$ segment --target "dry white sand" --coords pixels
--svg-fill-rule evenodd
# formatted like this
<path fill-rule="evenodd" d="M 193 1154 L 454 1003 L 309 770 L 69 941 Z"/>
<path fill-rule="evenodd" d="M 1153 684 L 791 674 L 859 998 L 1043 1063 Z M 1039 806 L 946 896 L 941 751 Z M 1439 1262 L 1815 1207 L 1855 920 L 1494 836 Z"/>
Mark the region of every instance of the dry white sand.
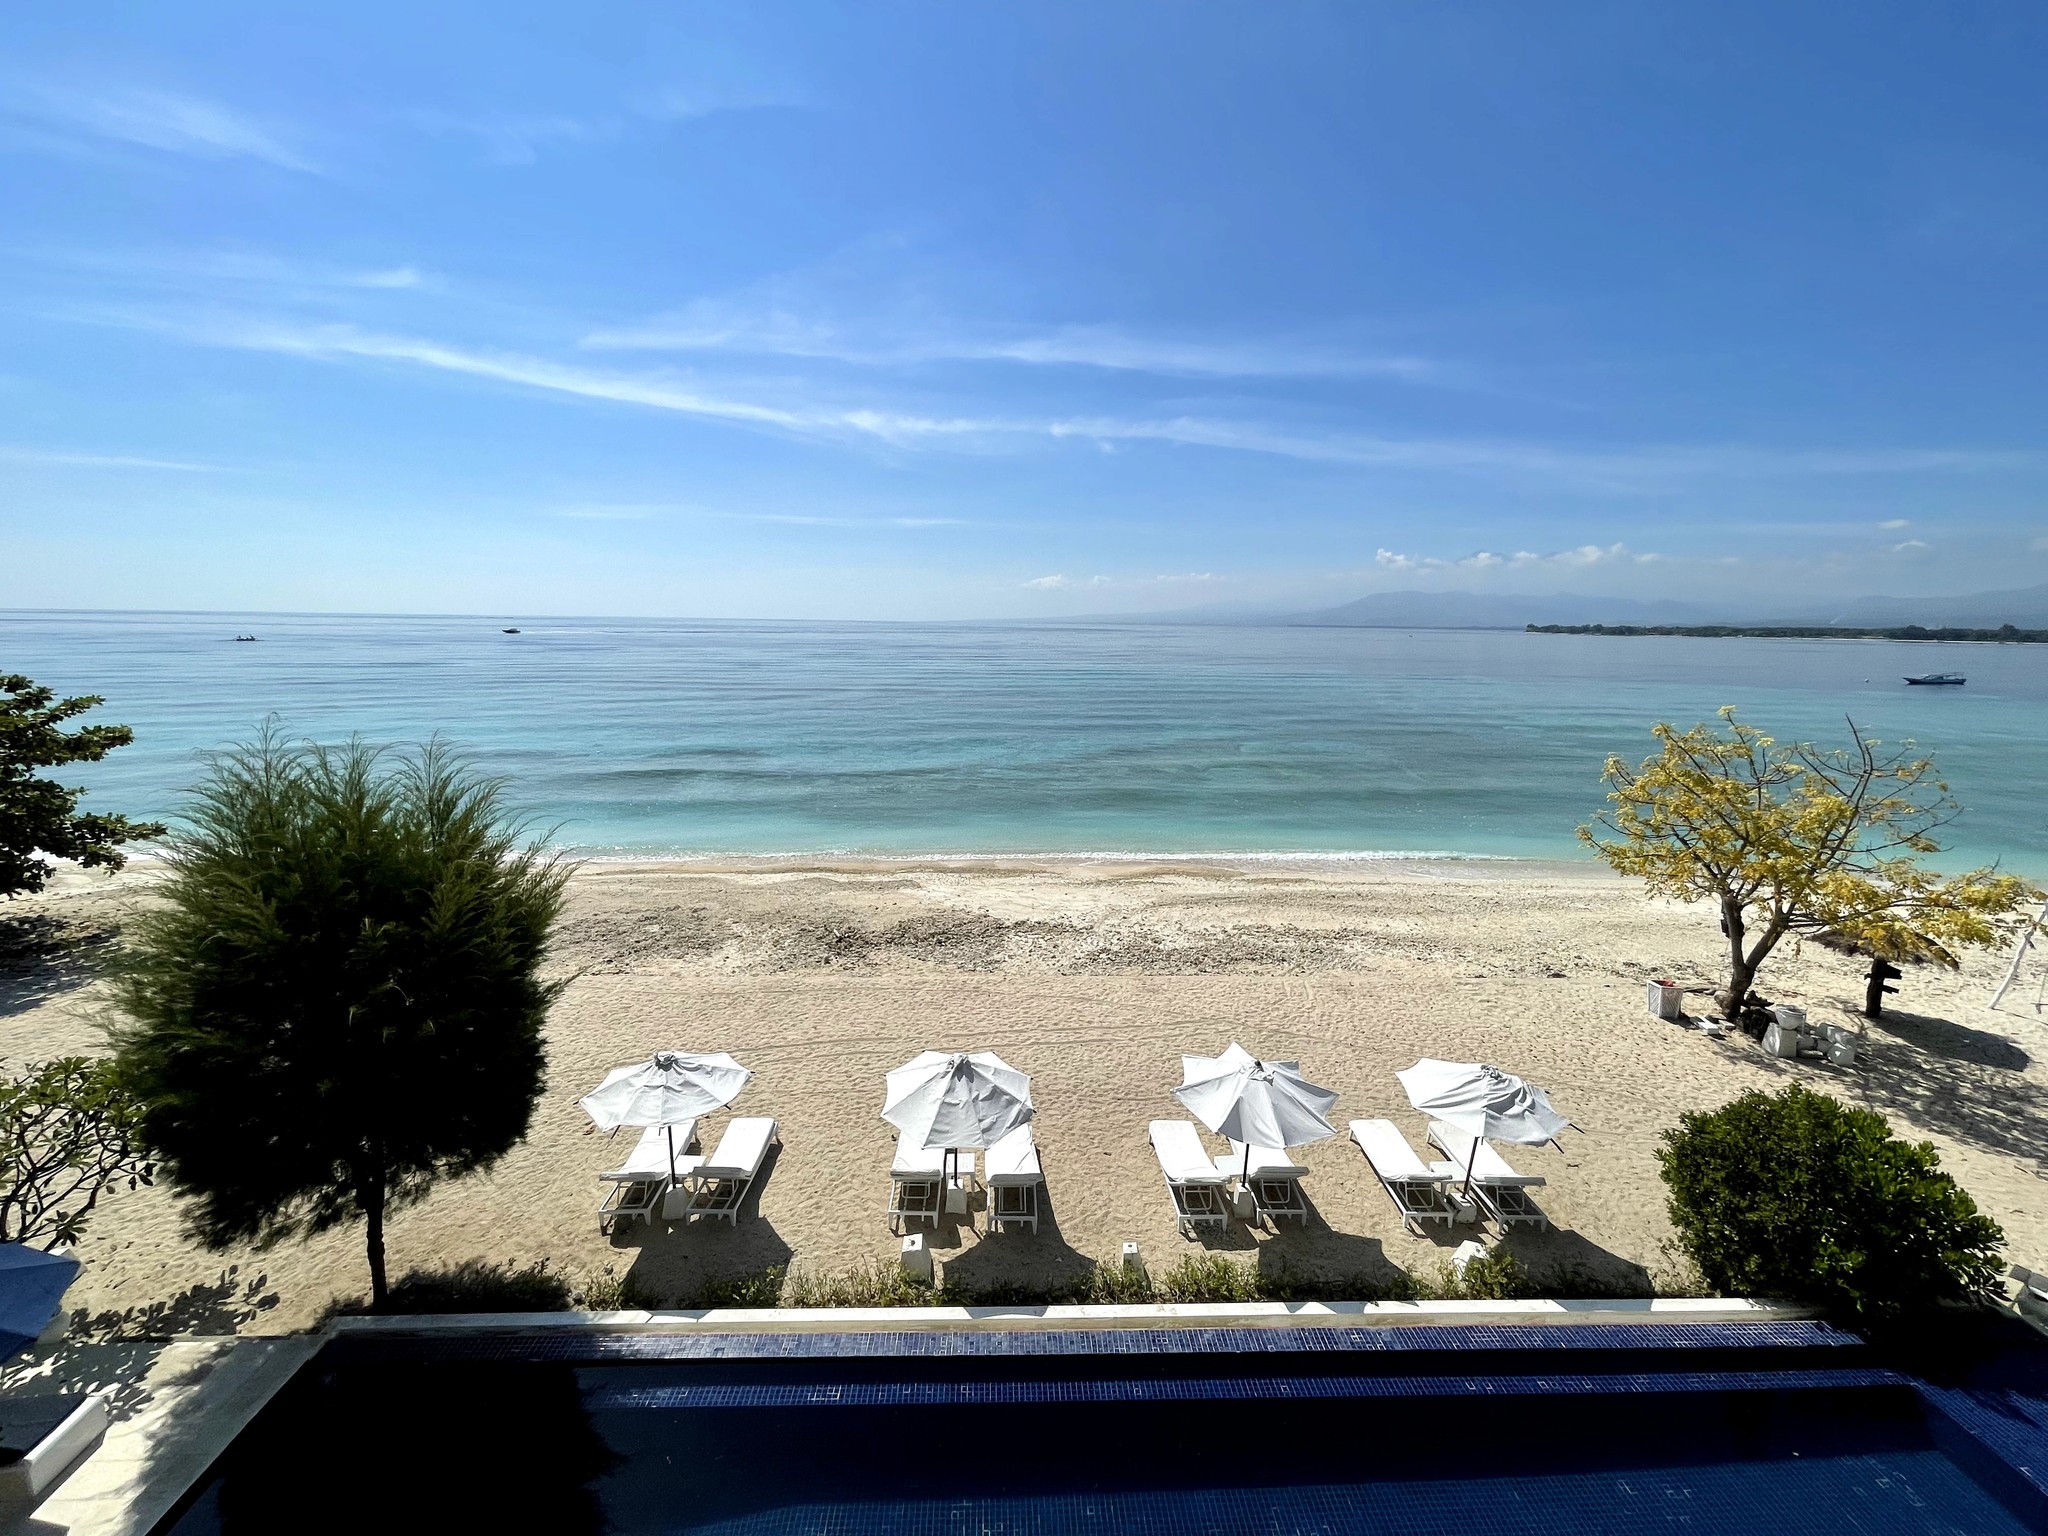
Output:
<path fill-rule="evenodd" d="M 1579 869 L 1473 864 L 1308 867 L 966 865 L 593 867 L 576 877 L 554 964 L 575 974 L 550 1023 L 550 1082 L 527 1139 L 489 1175 L 451 1184 L 391 1223 L 392 1273 L 474 1260 L 547 1261 L 574 1277 L 611 1265 L 656 1297 L 688 1302 L 708 1281 L 785 1263 L 825 1272 L 895 1253 L 885 1214 L 892 1132 L 879 1118 L 883 1072 L 924 1048 L 991 1048 L 1033 1076 L 1049 1209 L 1037 1236 L 943 1226 L 934 1248 L 956 1281 L 1056 1283 L 1135 1238 L 1155 1268 L 1186 1252 L 1145 1137 L 1148 1120 L 1173 1115 L 1180 1052 L 1215 1053 L 1233 1038 L 1264 1057 L 1300 1057 L 1310 1077 L 1340 1092 L 1336 1118 L 1391 1117 L 1421 1150 L 1423 1127 L 1392 1075 L 1422 1055 L 1490 1061 L 1545 1086 L 1585 1132 L 1510 1159 L 1549 1182 L 1540 1195 L 1558 1230 L 1510 1244 L 1535 1274 L 1624 1286 L 1676 1283 L 1653 1148 L 1679 1112 L 1797 1079 L 1885 1113 L 1900 1132 L 1934 1141 L 1946 1166 L 2007 1231 L 2013 1259 L 2048 1269 L 2048 1070 L 2036 1055 L 2048 1038 L 2027 997 L 1994 1015 L 1985 1006 L 2002 961 L 1980 957 L 1959 976 L 1914 969 L 1856 1069 L 1774 1061 L 1740 1036 L 1723 1043 L 1647 1016 L 1644 980 L 1668 975 L 1705 991 L 1715 978 L 1718 938 L 1709 912 L 1649 903 L 1635 885 Z M 626 1147 L 592 1133 L 575 1100 L 612 1067 L 666 1047 L 731 1050 L 756 1072 L 734 1112 L 776 1116 L 786 1143 L 736 1226 L 642 1227 L 608 1240 L 595 1230 L 596 1178 Z M 70 1301 L 136 1330 L 291 1330 L 367 1288 L 357 1230 L 260 1253 L 206 1253 L 181 1236 L 177 1199 L 160 1189 L 110 1196 L 81 1246 L 89 1267 Z M 1208 1245 L 1275 1269 L 1382 1284 L 1398 1269 L 1436 1274 L 1449 1244 L 1407 1235 L 1354 1147 L 1343 1137 L 1306 1149 L 1313 1219 L 1270 1235 L 1235 1225 Z M 11 1062 L 100 1047 L 101 1001 L 87 967 L 56 963 L 0 976 L 0 1053 Z M 1810 946 L 1772 961 L 1761 988 L 1822 1018 L 1853 1021 L 1862 981 L 1853 962 Z M 15 913 L 61 920 L 74 934 L 112 927 L 148 881 L 71 878 Z"/>

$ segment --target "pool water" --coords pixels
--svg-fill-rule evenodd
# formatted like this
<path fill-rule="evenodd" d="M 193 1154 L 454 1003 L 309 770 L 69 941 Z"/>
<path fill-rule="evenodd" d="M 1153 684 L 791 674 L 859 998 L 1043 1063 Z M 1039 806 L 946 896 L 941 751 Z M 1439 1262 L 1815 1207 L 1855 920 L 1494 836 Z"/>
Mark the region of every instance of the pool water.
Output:
<path fill-rule="evenodd" d="M 1299 1345 L 1214 1349 L 1219 1340 L 1136 1335 L 1128 1352 L 1085 1334 L 1070 1355 L 1036 1337 L 1030 1354 L 935 1352 L 932 1335 L 895 1335 L 900 1352 L 833 1353 L 831 1336 L 768 1346 L 742 1336 L 615 1340 L 343 1339 L 312 1363 L 236 1443 L 189 1505 L 161 1528 L 181 1535 L 332 1528 L 379 1532 L 491 1530 L 793 1536 L 1059 1536 L 1096 1531 L 1301 1536 L 1359 1532 L 1609 1533 L 1999 1533 L 2048 1532 L 2048 1506 L 2037 1488 L 1937 1408 L 1922 1389 L 1835 1337 L 1803 1349 L 1737 1340 L 1676 1351 L 1613 1346 L 1610 1328 L 1548 1329 L 1577 1338 L 1458 1345 L 1450 1336 L 1525 1330 L 1325 1330 Z M 1394 1344 L 1341 1347 L 1370 1332 L 1416 1334 Z"/>

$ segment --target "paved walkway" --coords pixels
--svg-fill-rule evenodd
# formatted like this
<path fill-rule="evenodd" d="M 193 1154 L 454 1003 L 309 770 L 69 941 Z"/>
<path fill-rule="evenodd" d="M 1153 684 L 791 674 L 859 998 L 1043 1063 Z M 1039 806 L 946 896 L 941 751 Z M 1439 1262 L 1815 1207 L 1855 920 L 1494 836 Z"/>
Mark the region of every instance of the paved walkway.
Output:
<path fill-rule="evenodd" d="M 64 1344 L 32 1354 L 8 1369 L 6 1386 L 10 1395 L 95 1390 L 109 1395 L 114 1420 L 106 1438 L 28 1517 L 17 1516 L 3 1528 L 8 1536 L 140 1536 L 167 1512 L 287 1378 L 326 1341 L 319 1335 L 269 1338 L 216 1338 Z"/>

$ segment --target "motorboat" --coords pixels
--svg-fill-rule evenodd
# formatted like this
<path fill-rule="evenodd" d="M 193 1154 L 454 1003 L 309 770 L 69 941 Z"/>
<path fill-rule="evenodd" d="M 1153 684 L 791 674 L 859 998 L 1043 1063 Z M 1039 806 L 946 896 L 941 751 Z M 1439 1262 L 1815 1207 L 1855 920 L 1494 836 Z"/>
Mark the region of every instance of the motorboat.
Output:
<path fill-rule="evenodd" d="M 1958 673 L 1934 673 L 1920 676 L 1908 676 L 1903 679 L 1908 685 L 1939 686 L 1963 686 L 1966 682 L 1965 676 Z"/>
<path fill-rule="evenodd" d="M 515 635 L 521 632 L 517 627 L 508 627 L 501 630 L 502 634 Z"/>

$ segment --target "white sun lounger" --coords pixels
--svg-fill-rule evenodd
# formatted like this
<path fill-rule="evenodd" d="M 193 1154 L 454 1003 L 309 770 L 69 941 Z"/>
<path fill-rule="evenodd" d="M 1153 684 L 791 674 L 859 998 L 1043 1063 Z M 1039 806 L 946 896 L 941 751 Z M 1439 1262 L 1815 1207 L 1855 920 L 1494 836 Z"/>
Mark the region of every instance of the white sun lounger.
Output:
<path fill-rule="evenodd" d="M 1222 1194 L 1228 1177 L 1218 1173 L 1192 1122 L 1184 1120 L 1156 1120 L 1149 1123 L 1148 1135 L 1175 1206 L 1178 1229 L 1184 1237 L 1194 1239 L 1198 1225 L 1224 1226 L 1228 1220 Z"/>
<path fill-rule="evenodd" d="M 899 1140 L 891 1168 L 891 1196 L 888 1214 L 891 1233 L 899 1233 L 906 1222 L 926 1221 L 936 1228 L 945 1206 L 947 1149 L 908 1146 Z M 972 1152 L 955 1153 L 956 1178 L 963 1191 L 975 1178 L 975 1160 Z"/>
<path fill-rule="evenodd" d="M 1286 1216 L 1306 1224 L 1307 1206 L 1298 1181 L 1310 1171 L 1293 1160 L 1284 1149 L 1250 1146 L 1247 1168 L 1247 1144 L 1231 1139 L 1231 1155 L 1214 1159 L 1214 1166 L 1219 1174 L 1241 1181 L 1241 1186 L 1251 1195 L 1257 1215 L 1277 1220 Z"/>
<path fill-rule="evenodd" d="M 1441 1223 L 1448 1229 L 1456 1218 L 1447 1187 L 1462 1175 L 1462 1168 L 1449 1173 L 1450 1164 L 1425 1164 L 1391 1121 L 1358 1119 L 1349 1122 L 1350 1135 L 1401 1214 L 1405 1228 L 1419 1235 L 1426 1223 Z"/>
<path fill-rule="evenodd" d="M 1461 1181 L 1470 1167 L 1472 1192 L 1484 1209 L 1505 1230 L 1521 1224 L 1547 1230 L 1550 1220 L 1526 1191 L 1546 1184 L 1544 1177 L 1522 1175 L 1513 1170 L 1487 1141 L 1475 1138 L 1441 1121 L 1430 1122 L 1429 1141 L 1445 1153 Z"/>
<path fill-rule="evenodd" d="M 689 1200 L 682 1213 L 685 1220 L 703 1216 L 725 1219 L 736 1226 L 737 1211 L 765 1161 L 770 1147 L 780 1145 L 778 1122 L 768 1117 L 738 1117 L 729 1122 L 715 1150 L 690 1176 Z"/>
<path fill-rule="evenodd" d="M 1043 1180 L 1042 1167 L 1029 1122 L 1017 1127 L 987 1150 L 985 1162 L 985 1186 L 988 1192 L 988 1214 L 990 1226 L 998 1231 L 1006 1224 L 1028 1225 L 1035 1234 L 1038 1226 L 1039 1190 Z"/>
<path fill-rule="evenodd" d="M 600 1234 L 608 1234 L 620 1224 L 635 1219 L 652 1222 L 654 1211 L 692 1160 L 686 1157 L 696 1140 L 696 1123 L 693 1119 L 670 1126 L 647 1126 L 621 1166 L 598 1175 L 609 1187 L 598 1211 Z"/>

